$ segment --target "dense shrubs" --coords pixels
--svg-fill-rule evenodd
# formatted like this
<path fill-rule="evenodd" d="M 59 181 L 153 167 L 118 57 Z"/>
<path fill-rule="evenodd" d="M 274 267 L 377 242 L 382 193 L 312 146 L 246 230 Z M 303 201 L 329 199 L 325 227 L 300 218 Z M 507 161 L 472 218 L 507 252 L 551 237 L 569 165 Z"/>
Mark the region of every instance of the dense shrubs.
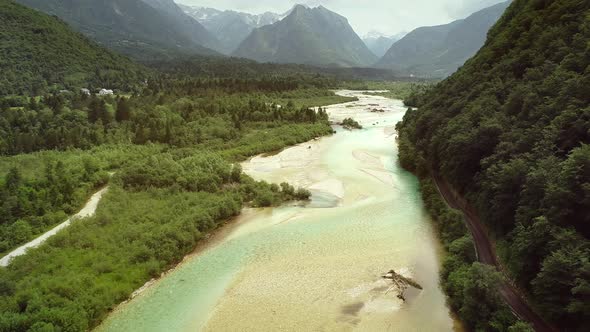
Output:
<path fill-rule="evenodd" d="M 8 170 L 0 184 L 0 255 L 10 250 L 40 234 L 52 226 L 65 220 L 67 215 L 75 213 L 84 203 L 92 192 L 107 182 L 108 174 L 102 170 L 96 158 L 87 156 L 83 158 L 69 158 L 63 161 L 46 159 L 45 163 L 35 176 L 24 177 L 18 167 L 14 166 Z"/>
<path fill-rule="evenodd" d="M 10 155 L 45 149 L 55 150 L 21 155 L 0 157 L 0 213 L 0 252 L 23 242 L 77 210 L 93 189 L 105 183 L 112 172 L 109 190 L 101 202 L 94 217 L 77 222 L 51 239 L 41 247 L 15 259 L 7 269 L 0 269 L 0 331 L 86 331 L 97 325 L 114 306 L 127 299 L 134 290 L 181 260 L 203 237 L 240 212 L 244 206 L 265 207 L 277 205 L 286 201 L 310 199 L 310 192 L 287 184 L 271 184 L 255 180 L 243 174 L 239 162 L 252 155 L 274 151 L 332 132 L 325 112 L 295 105 L 304 103 L 304 93 L 298 90 L 288 91 L 279 97 L 291 100 L 279 108 L 276 92 L 247 93 L 232 90 L 241 87 L 244 81 L 189 80 L 177 81 L 171 79 L 149 85 L 142 96 L 120 97 L 101 97 L 76 94 L 57 94 L 36 98 L 5 98 L 0 105 L 0 153 Z M 319 95 L 334 97 L 328 90 L 317 90 Z M 318 96 L 314 95 L 307 102 L 313 103 Z"/>
<path fill-rule="evenodd" d="M 185 158 L 177 161 L 169 154 L 160 154 L 128 165 L 121 170 L 117 175 L 125 189 L 136 191 L 146 190 L 152 188 L 169 188 L 174 187 L 188 191 L 198 192 L 197 191 L 217 192 L 223 185 L 228 183 L 232 180 L 231 173 L 231 165 L 217 155 L 209 153 L 200 153 L 197 155 Z"/>
<path fill-rule="evenodd" d="M 86 330 L 94 326 L 114 307 L 149 279 L 156 277 L 191 251 L 202 237 L 230 218 L 239 214 L 245 204 L 257 207 L 266 207 L 280 204 L 287 200 L 306 200 L 311 194 L 306 190 L 297 190 L 286 182 L 279 185 L 258 182 L 243 174 L 238 164 L 232 164 L 213 153 L 194 150 L 158 154 L 130 161 L 117 172 L 94 217 L 76 223 L 66 230 L 53 237 L 42 248 L 31 250 L 27 255 L 16 258 L 7 269 L 0 269 L 0 330 L 21 331 L 37 329 L 75 331 Z M 16 182 L 9 176 L 6 186 L 11 189 Z"/>
<path fill-rule="evenodd" d="M 157 276 L 193 249 L 198 240 L 224 220 L 239 213 L 241 208 L 240 194 L 228 192 L 214 194 L 202 192 L 196 193 L 184 192 L 172 193 L 168 190 L 152 189 L 146 192 L 128 192 L 114 186 L 106 195 L 96 216 L 74 225 L 52 238 L 43 248 L 30 251 L 26 256 L 17 258 L 8 269 L 0 270 L 0 285 L 5 285 L 0 294 L 0 331 L 22 331 L 33 329 L 37 325 L 44 324 L 48 330 L 83 331 L 97 324 L 109 310 L 122 301 L 149 279 Z"/>
<path fill-rule="evenodd" d="M 341 123 L 341 125 L 345 128 L 350 130 L 355 129 L 362 129 L 363 127 L 358 122 L 351 118 L 345 118 Z"/>

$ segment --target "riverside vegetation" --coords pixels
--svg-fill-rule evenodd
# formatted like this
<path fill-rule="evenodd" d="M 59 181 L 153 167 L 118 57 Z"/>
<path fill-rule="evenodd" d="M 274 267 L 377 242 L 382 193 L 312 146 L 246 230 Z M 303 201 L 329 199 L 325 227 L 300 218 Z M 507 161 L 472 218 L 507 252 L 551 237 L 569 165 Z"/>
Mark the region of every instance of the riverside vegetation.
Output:
<path fill-rule="evenodd" d="M 247 206 L 272 206 L 288 200 L 306 199 L 310 194 L 284 183 L 279 185 L 257 182 L 242 173 L 237 162 L 255 154 L 270 152 L 332 132 L 325 113 L 307 108 L 351 100 L 335 96 L 328 89 L 342 84 L 334 78 L 376 76 L 390 77 L 391 73 L 372 69 L 322 69 L 293 65 L 272 65 L 225 58 L 191 59 L 142 65 L 103 49 L 56 18 L 8 1 L 0 1 L 0 201 L 0 256 L 42 233 L 78 209 L 93 192 L 108 183 L 110 187 L 94 217 L 75 224 L 0 271 L 0 331 L 77 331 L 91 329 L 136 289 L 179 262 L 203 237 Z M 448 209 L 427 176 L 433 171 L 442 176 L 474 205 L 495 236 L 500 257 L 512 276 L 542 314 L 565 331 L 583 330 L 589 319 L 589 284 L 590 148 L 589 73 L 590 3 L 579 0 L 515 0 L 491 32 L 485 47 L 456 74 L 434 87 L 398 85 L 389 96 L 406 97 L 407 104 L 421 109 L 409 111 L 400 127 L 400 162 L 421 177 L 425 204 L 436 218 L 447 253 L 441 279 L 451 305 L 470 329 L 492 331 L 528 331 L 527 325 L 516 320 L 494 291 L 500 275 L 474 261 L 472 244 L 458 212 Z M 95 91 L 102 87 L 115 88 L 117 95 L 100 97 L 79 92 L 81 87 Z M 389 83 L 353 83 L 348 85 L 377 88 Z"/>
<path fill-rule="evenodd" d="M 289 200 L 306 200 L 311 193 L 284 183 L 280 185 L 257 182 L 242 173 L 237 162 L 253 155 L 280 150 L 284 147 L 332 133 L 326 113 L 294 104 L 303 104 L 310 88 L 329 96 L 323 81 L 290 78 L 212 79 L 180 79 L 169 77 L 151 80 L 140 93 L 124 96 L 98 96 L 81 93 L 56 93 L 33 97 L 10 96 L 1 99 L 0 128 L 2 133 L 0 165 L 0 196 L 4 198 L 1 206 L 0 249 L 3 253 L 33 238 L 54 225 L 79 208 L 92 192 L 109 182 L 110 190 L 104 197 L 94 217 L 75 224 L 52 238 L 43 246 L 15 259 L 8 268 L 0 270 L 0 331 L 45 330 L 80 331 L 94 327 L 119 303 L 127 299 L 134 290 L 180 261 L 208 233 L 230 218 L 237 215 L 244 206 L 262 207 L 277 205 Z M 272 100 L 288 101 L 280 108 Z M 308 100 L 312 106 L 318 100 L 313 95 Z M 110 181 L 108 172 L 115 173 Z"/>
<path fill-rule="evenodd" d="M 431 80 L 405 80 L 393 81 L 386 80 L 382 81 L 349 81 L 341 83 L 340 86 L 345 89 L 370 91 L 371 90 L 378 92 L 367 92 L 367 94 L 372 95 L 381 96 L 394 99 L 406 100 L 408 98 L 412 95 L 428 90 L 437 81 Z"/>
<path fill-rule="evenodd" d="M 341 123 L 341 124 L 344 128 L 349 130 L 356 129 L 363 129 L 362 124 L 361 126 L 358 122 L 351 118 L 345 118 Z"/>
<path fill-rule="evenodd" d="M 428 177 L 433 172 L 443 177 L 474 206 L 496 240 L 497 250 L 509 274 L 527 295 L 531 303 L 543 317 L 565 331 L 583 331 L 590 319 L 590 259 L 589 223 L 590 213 L 590 107 L 590 47 L 590 2 L 574 0 L 553 1 L 516 0 L 489 34 L 487 42 L 480 52 L 455 74 L 425 93 L 415 94 L 406 100 L 408 105 L 420 107 L 409 111 L 400 125 L 400 160 L 403 166 L 423 177 L 423 190 L 427 204 L 439 221 L 443 237 L 450 254 L 445 260 L 442 279 L 452 305 L 470 328 L 503 331 L 506 326 L 496 324 L 505 314 L 505 308 L 499 307 L 487 287 L 478 290 L 477 286 L 485 285 L 495 273 L 485 273 L 485 268 L 472 261 L 471 245 L 458 229 L 460 216 L 457 212 L 446 211 Z M 476 308 L 473 301 L 483 302 Z"/>

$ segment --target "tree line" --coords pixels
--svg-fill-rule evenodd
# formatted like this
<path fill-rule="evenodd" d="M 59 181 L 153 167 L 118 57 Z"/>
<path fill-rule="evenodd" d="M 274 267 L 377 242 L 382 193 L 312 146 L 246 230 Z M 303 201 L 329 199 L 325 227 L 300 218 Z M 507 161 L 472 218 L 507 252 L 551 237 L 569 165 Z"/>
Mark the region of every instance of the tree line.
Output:
<path fill-rule="evenodd" d="M 244 92 L 242 88 L 243 82 L 215 80 L 206 84 L 201 79 L 189 83 L 185 81 L 150 85 L 145 93 L 128 96 L 106 96 L 88 95 L 84 93 L 48 94 L 41 97 L 13 97 L 0 100 L 0 155 L 12 155 L 43 150 L 76 148 L 85 149 L 106 143 L 115 144 L 133 143 L 144 144 L 148 142 L 168 144 L 178 147 L 186 147 L 217 139 L 230 139 L 238 137 L 246 131 L 241 128 L 266 121 L 275 125 L 287 123 L 322 123 L 328 119 L 324 110 L 317 112 L 307 107 L 296 107 L 292 102 L 285 105 L 278 105 L 270 101 L 276 99 L 275 94 L 254 83 L 249 88 L 257 92 Z M 274 89 L 281 88 L 271 84 Z M 284 87 L 290 91 L 292 87 Z M 293 91 L 288 96 L 293 97 Z"/>

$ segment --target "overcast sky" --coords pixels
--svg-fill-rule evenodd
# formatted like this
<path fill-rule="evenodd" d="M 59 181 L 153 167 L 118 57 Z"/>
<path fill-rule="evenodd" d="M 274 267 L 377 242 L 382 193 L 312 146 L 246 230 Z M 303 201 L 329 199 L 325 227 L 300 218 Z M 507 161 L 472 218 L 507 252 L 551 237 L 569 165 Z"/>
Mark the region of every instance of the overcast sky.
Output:
<path fill-rule="evenodd" d="M 223 9 L 228 9 L 253 13 L 261 13 L 267 11 L 282 13 L 290 9 L 294 4 L 301 3 L 311 6 L 323 5 L 327 8 L 348 18 L 351 24 L 358 34 L 362 36 L 373 30 L 392 35 L 401 32 L 408 32 L 417 27 L 444 24 L 457 19 L 463 18 L 476 11 L 505 0 L 298 0 L 174 0 L 178 3 Z"/>

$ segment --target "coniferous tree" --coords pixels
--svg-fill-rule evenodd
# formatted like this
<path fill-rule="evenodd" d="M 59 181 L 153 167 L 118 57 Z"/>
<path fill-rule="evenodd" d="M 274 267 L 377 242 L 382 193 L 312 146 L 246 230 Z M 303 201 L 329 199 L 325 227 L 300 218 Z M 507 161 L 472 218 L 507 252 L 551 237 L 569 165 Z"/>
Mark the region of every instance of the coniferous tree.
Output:
<path fill-rule="evenodd" d="M 120 97 L 117 102 L 116 119 L 117 122 L 129 121 L 131 116 L 131 109 L 128 100 L 124 97 Z"/>

